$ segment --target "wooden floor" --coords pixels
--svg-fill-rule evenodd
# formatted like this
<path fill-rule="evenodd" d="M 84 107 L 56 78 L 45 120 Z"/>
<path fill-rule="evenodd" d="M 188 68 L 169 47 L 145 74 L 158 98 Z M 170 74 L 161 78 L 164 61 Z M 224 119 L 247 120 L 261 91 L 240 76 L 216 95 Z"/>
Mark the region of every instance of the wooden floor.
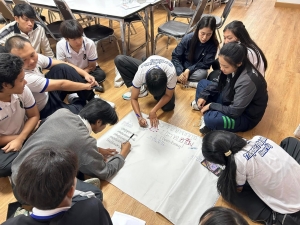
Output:
<path fill-rule="evenodd" d="M 282 8 L 274 8 L 275 0 L 255 0 L 249 7 L 245 7 L 244 1 L 240 0 L 234 4 L 226 23 L 235 20 L 239 20 L 243 21 L 251 36 L 262 49 L 268 60 L 269 66 L 266 73 L 266 79 L 268 83 L 269 99 L 267 110 L 261 122 L 252 130 L 239 134 L 246 138 L 250 138 L 255 135 L 262 135 L 271 139 L 278 143 L 284 138 L 288 136 L 293 136 L 293 132 L 296 128 L 300 121 L 299 95 L 300 85 L 300 43 L 299 39 L 300 21 L 300 9 Z M 171 224 L 167 219 L 149 209 L 137 201 L 107 182 L 102 181 L 102 190 L 104 194 L 104 205 L 111 215 L 116 211 L 127 213 L 147 221 L 147 225 L 164 225 Z M 113 82 L 115 74 L 114 58 L 118 53 L 115 43 L 103 42 L 105 53 L 99 47 L 99 63 L 101 67 L 107 74 L 107 79 L 104 84 L 105 89 L 105 93 L 101 94 L 103 98 L 116 103 L 116 110 L 120 120 L 132 110 L 129 102 L 122 99 L 122 94 L 127 91 L 127 87 L 114 88 Z M 163 113 L 162 111 L 158 111 L 159 119 L 196 134 L 200 135 L 198 128 L 195 124 L 199 123 L 200 113 L 192 110 L 189 103 L 194 99 L 195 89 L 189 88 L 183 90 L 179 84 L 176 88 L 176 106 L 174 112 Z M 7 178 L 0 178 L 0 223 L 6 219 L 7 204 L 15 200 Z M 163 56 L 170 59 L 172 50 L 176 47 L 176 42 L 172 40 L 168 50 L 166 47 L 167 38 L 163 38 L 158 41 L 156 54 Z M 141 107 L 143 113 L 149 113 L 150 109 L 154 106 L 155 102 L 151 96 L 148 96 L 139 100 Z M 144 35 L 140 24 L 136 22 L 135 27 L 139 33 L 131 36 L 132 44 L 132 48 L 143 41 Z M 155 29 L 166 20 L 166 12 L 160 7 L 155 10 Z M 141 59 L 145 54 L 145 48 L 135 53 L 134 57 Z M 119 23 L 115 22 L 113 24 L 117 37 L 120 37 Z M 221 5 L 221 7 L 216 9 L 212 14 L 221 15 L 224 5 Z M 230 207 L 220 198 L 215 204 Z M 98 138 L 111 127 L 107 127 L 101 134 L 94 136 Z M 106 19 L 101 19 L 101 23 L 107 24 Z M 248 218 L 249 224 L 253 224 Z M 183 5 L 185 1 L 181 1 Z"/>

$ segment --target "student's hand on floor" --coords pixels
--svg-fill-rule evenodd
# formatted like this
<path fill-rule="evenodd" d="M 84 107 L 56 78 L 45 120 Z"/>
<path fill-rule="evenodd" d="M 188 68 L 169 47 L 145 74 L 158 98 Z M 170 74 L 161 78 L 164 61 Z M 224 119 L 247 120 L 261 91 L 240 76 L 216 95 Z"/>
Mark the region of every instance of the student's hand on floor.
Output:
<path fill-rule="evenodd" d="M 121 148 L 120 155 L 121 155 L 125 158 L 126 158 L 130 151 L 131 145 L 129 141 L 126 142 L 121 144 Z"/>
<path fill-rule="evenodd" d="M 87 73 L 84 78 L 85 78 L 85 79 L 91 86 L 92 87 L 100 85 L 96 82 L 96 81 L 94 77 Z"/>
<path fill-rule="evenodd" d="M 20 150 L 22 147 L 22 145 L 24 141 L 17 138 L 15 139 L 7 144 L 7 145 L 2 148 L 2 150 L 6 153 L 14 151 L 20 151 Z"/>
<path fill-rule="evenodd" d="M 117 149 L 109 149 L 111 148 L 106 149 L 98 147 L 99 154 L 100 152 L 103 156 L 105 160 L 106 161 L 109 157 L 113 156 L 118 153 L 116 150 Z"/>
<path fill-rule="evenodd" d="M 209 110 L 210 103 L 206 105 L 201 109 L 201 112 L 204 113 Z"/>
<path fill-rule="evenodd" d="M 148 117 L 150 120 L 151 127 L 153 127 L 157 128 L 159 123 L 159 121 L 157 117 L 156 112 L 150 112 L 149 115 L 149 117 Z"/>
<path fill-rule="evenodd" d="M 200 110 L 201 109 L 204 107 L 204 106 L 206 102 L 207 101 L 202 98 L 199 98 L 197 102 L 197 104 Z"/>
<path fill-rule="evenodd" d="M 138 119 L 138 121 L 140 126 L 143 127 L 147 127 L 148 125 L 147 120 L 141 117 Z"/>

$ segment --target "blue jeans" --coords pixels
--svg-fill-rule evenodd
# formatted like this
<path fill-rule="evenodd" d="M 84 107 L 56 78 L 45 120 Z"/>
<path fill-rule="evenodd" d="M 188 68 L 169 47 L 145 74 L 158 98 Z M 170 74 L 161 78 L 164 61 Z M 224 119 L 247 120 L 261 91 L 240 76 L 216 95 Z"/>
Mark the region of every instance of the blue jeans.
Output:
<path fill-rule="evenodd" d="M 252 124 L 250 122 L 246 116 L 242 114 L 240 117 L 236 118 L 232 118 L 226 115 L 221 112 L 212 110 L 209 110 L 204 113 L 204 121 L 206 126 L 212 130 L 224 130 L 234 132 L 241 132 L 249 130 L 253 128 Z M 196 96 L 195 101 L 196 99 L 196 103 L 200 97 L 201 92 L 209 85 L 210 85 L 212 81 L 205 80 L 201 80 L 197 85 Z M 209 97 L 206 102 L 206 104 L 208 104 L 212 102 L 217 103 L 223 104 L 222 99 L 222 93 L 220 93 L 213 96 L 209 96 Z"/>

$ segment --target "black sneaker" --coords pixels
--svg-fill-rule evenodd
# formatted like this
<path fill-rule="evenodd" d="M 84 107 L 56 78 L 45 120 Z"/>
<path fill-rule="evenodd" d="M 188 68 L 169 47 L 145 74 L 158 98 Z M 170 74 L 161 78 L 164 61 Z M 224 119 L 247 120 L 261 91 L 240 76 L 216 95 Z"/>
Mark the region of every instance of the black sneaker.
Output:
<path fill-rule="evenodd" d="M 200 134 L 201 132 L 204 136 L 205 135 L 211 131 L 213 131 L 211 129 L 206 126 L 202 127 L 204 128 L 200 128 L 199 132 L 200 130 Z"/>
<path fill-rule="evenodd" d="M 96 86 L 93 88 L 95 91 L 103 93 L 104 91 L 104 89 L 102 85 L 98 85 L 100 86 Z"/>

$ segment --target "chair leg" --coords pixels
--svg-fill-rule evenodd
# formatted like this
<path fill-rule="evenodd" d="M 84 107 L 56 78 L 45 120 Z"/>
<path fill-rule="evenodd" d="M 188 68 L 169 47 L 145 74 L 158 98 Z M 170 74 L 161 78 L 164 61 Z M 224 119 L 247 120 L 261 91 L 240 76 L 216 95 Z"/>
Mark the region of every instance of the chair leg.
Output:
<path fill-rule="evenodd" d="M 134 30 L 135 34 L 137 34 L 137 33 L 132 23 L 130 23 L 132 29 Z"/>
<path fill-rule="evenodd" d="M 155 38 L 154 45 L 154 50 L 153 54 L 155 55 L 157 42 L 158 36 L 161 34 L 158 33 Z"/>
<path fill-rule="evenodd" d="M 167 44 L 166 48 L 167 50 L 170 43 L 170 37 L 168 36 Z"/>
<path fill-rule="evenodd" d="M 128 36 L 127 47 L 128 53 L 130 49 L 130 37 L 131 33 L 130 28 L 130 24 L 127 24 L 127 30 Z M 126 26 L 123 27 L 126 29 Z"/>
<path fill-rule="evenodd" d="M 118 40 L 115 35 L 112 35 L 110 36 L 116 40 L 116 42 L 119 53 L 120 55 L 121 53 L 120 46 L 119 45 Z"/>
<path fill-rule="evenodd" d="M 221 35 L 220 34 L 219 29 L 217 29 L 217 31 L 219 38 L 221 44 L 222 42 Z"/>
<path fill-rule="evenodd" d="M 105 51 L 102 44 L 101 40 L 98 42 L 100 42 L 100 46 L 101 46 L 103 52 L 105 52 Z"/>

